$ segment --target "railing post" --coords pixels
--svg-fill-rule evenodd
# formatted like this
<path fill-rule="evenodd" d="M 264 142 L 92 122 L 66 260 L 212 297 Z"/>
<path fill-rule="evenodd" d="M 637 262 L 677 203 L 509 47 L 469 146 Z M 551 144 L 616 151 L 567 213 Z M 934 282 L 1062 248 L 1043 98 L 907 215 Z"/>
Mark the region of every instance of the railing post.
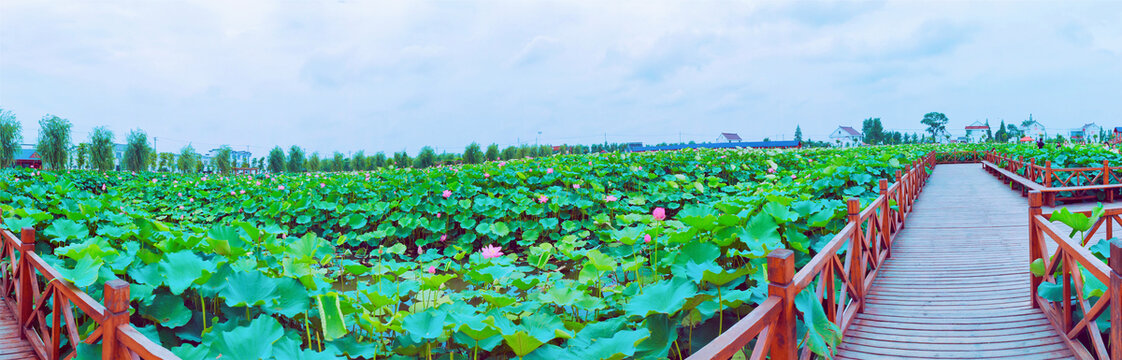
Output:
<path fill-rule="evenodd" d="M 1111 328 L 1109 336 L 1111 346 L 1110 360 L 1122 360 L 1122 299 L 1122 267 L 1122 248 L 1114 241 L 1110 241 L 1110 250 L 1109 265 L 1111 269 L 1110 278 L 1110 283 L 1108 289 L 1110 293 L 1110 322 Z"/>
<path fill-rule="evenodd" d="M 1051 165 L 1051 161 L 1047 159 L 1046 163 L 1046 167 L 1044 177 L 1044 184 L 1041 184 L 1045 187 L 1052 187 L 1053 170 Z M 1054 201 L 1055 193 L 1048 192 L 1045 196 L 1044 202 L 1050 206 L 1054 206 Z"/>
<path fill-rule="evenodd" d="M 890 222 L 891 220 L 889 203 L 890 197 L 887 190 L 888 188 L 888 183 L 887 179 L 880 179 L 879 183 L 880 187 L 880 195 L 884 197 L 884 198 L 881 208 L 881 225 L 882 237 L 885 247 L 886 259 L 891 257 L 891 249 L 892 245 L 891 241 Z"/>
<path fill-rule="evenodd" d="M 865 293 L 864 289 L 865 275 L 865 261 L 863 231 L 861 230 L 860 207 L 860 201 L 854 197 L 847 200 L 847 210 L 848 214 L 847 221 L 854 224 L 855 228 L 852 236 L 850 240 L 850 248 L 849 253 L 851 257 L 849 280 L 853 285 L 855 292 L 854 297 L 863 303 Z"/>
<path fill-rule="evenodd" d="M 903 227 L 904 215 L 902 201 L 903 203 L 903 185 L 901 181 L 902 177 L 901 171 L 897 170 L 895 173 L 896 184 L 898 184 L 896 192 L 897 210 L 897 215 L 901 230 Z"/>
<path fill-rule="evenodd" d="M 1102 185 L 1109 185 L 1110 183 L 1111 173 L 1109 164 L 1109 160 L 1103 160 L 1103 167 L 1102 178 L 1103 178 Z M 1107 202 L 1114 202 L 1114 189 L 1105 189 L 1105 197 Z"/>
<path fill-rule="evenodd" d="M 20 244 L 18 250 L 19 254 L 17 283 L 18 289 L 17 302 L 19 325 L 16 329 L 20 339 L 26 339 L 23 325 L 31 318 L 34 299 L 32 286 L 32 282 L 37 281 L 29 255 L 34 251 L 35 237 L 36 237 L 34 228 L 30 227 L 25 227 L 21 229 Z"/>
<path fill-rule="evenodd" d="M 129 324 L 129 312 L 130 294 L 129 283 L 119 279 L 115 279 L 105 283 L 104 288 L 104 304 L 106 311 L 104 319 L 100 325 L 102 332 L 102 360 L 113 360 L 123 351 L 117 338 L 118 330 L 118 325 Z"/>
<path fill-rule="evenodd" d="M 794 289 L 791 283 L 795 274 L 794 263 L 794 253 L 788 249 L 778 249 L 773 251 L 768 255 L 767 266 L 768 288 L 769 296 L 777 296 L 781 298 L 779 315 L 771 331 L 774 337 L 770 352 L 770 358 L 776 360 L 795 360 L 798 356 L 797 350 L 798 342 L 796 327 L 797 327 Z"/>
<path fill-rule="evenodd" d="M 1035 217 L 1042 214 L 1041 206 L 1042 202 L 1041 193 L 1035 190 L 1029 193 L 1029 231 L 1030 263 L 1044 257 L 1040 251 L 1041 235 L 1039 230 L 1036 225 Z M 1031 281 L 1030 294 L 1030 305 L 1034 308 L 1039 308 L 1036 298 L 1037 288 L 1043 279 L 1030 272 Z"/>

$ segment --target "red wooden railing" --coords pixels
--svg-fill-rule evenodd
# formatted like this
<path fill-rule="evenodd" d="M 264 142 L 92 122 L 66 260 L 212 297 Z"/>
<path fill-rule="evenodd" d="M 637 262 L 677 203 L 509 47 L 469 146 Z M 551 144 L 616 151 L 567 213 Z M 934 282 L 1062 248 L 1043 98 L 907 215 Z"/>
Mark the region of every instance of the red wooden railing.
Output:
<path fill-rule="evenodd" d="M 1105 193 L 1105 201 L 1113 201 L 1119 187 L 1109 185 L 1122 185 L 1122 166 L 1111 166 L 1108 160 L 1103 161 L 1102 166 L 1096 167 L 1062 168 L 1053 168 L 1050 160 L 1046 160 L 1043 166 L 1035 163 L 1035 159 L 1026 160 L 1021 156 L 1014 158 L 1010 155 L 992 151 L 985 154 L 985 160 L 1008 171 L 1019 174 L 1032 182 L 1047 188 L 1058 188 L 1053 190 L 1044 192 L 1043 196 L 1045 204 L 1052 204 L 1057 198 L 1057 193 L 1064 193 L 1057 199 L 1071 201 L 1080 200 L 1097 199 L 1099 192 Z"/>
<path fill-rule="evenodd" d="M 1042 212 L 1042 194 L 1038 190 L 1029 194 L 1030 214 L 1029 230 L 1030 262 L 1041 258 L 1046 264 L 1043 277 L 1032 274 L 1030 297 L 1033 307 L 1041 309 L 1069 346 L 1081 358 L 1122 359 L 1122 302 L 1122 264 L 1122 248 L 1112 241 L 1110 245 L 1109 265 L 1094 256 L 1086 247 L 1096 244 L 1090 235 L 1076 239 L 1061 235 L 1065 232 L 1056 228 Z M 1037 289 L 1042 282 L 1057 283 L 1056 271 L 1064 280 L 1060 302 L 1053 302 L 1039 295 Z M 1093 235 L 1101 225 L 1106 224 L 1107 239 L 1112 238 L 1112 225 L 1119 220 L 1122 209 L 1112 209 L 1097 222 L 1089 233 Z M 1093 304 L 1089 303 L 1093 296 L 1084 292 L 1084 285 L 1087 281 L 1086 273 L 1108 288 Z M 1104 341 L 1102 332 L 1096 320 L 1104 314 L 1109 305 L 1109 339 Z M 1050 255 L 1045 241 L 1049 239 L 1056 243 L 1056 250 Z"/>
<path fill-rule="evenodd" d="M 892 241 L 904 225 L 905 220 L 936 162 L 936 153 L 931 153 L 905 168 L 904 173 L 896 172 L 896 182 L 890 187 L 886 179 L 880 180 L 880 195 L 862 210 L 858 199 L 847 200 L 848 220 L 846 226 L 805 265 L 795 273 L 793 252 L 786 249 L 775 250 L 768 255 L 768 298 L 745 317 L 693 355 L 688 359 L 727 359 L 745 347 L 752 346 L 751 358 L 783 360 L 794 359 L 808 359 L 814 356 L 809 349 L 798 349 L 800 339 L 796 337 L 797 315 L 793 298 L 811 285 L 829 320 L 838 326 L 844 333 L 864 304 L 866 290 L 874 280 L 883 261 L 891 256 Z M 848 243 L 849 249 L 839 256 L 839 250 Z M 965 158 L 955 157 L 960 162 L 965 162 Z M 980 159 L 975 152 L 972 159 Z"/>
<path fill-rule="evenodd" d="M 35 253 L 35 229 L 23 228 L 19 238 L 7 230 L 0 230 L 0 260 L 7 260 L 0 262 L 0 300 L 17 315 L 19 339 L 28 341 L 38 357 L 45 360 L 70 359 L 76 355 L 76 343 L 96 344 L 100 339 L 103 360 L 120 359 L 179 359 L 176 355 L 140 334 L 129 322 L 129 283 L 119 279 L 112 280 L 104 284 L 104 304 L 100 304 L 88 295 L 60 276 L 58 272 Z M 78 319 L 91 319 L 97 327 L 84 338 L 80 337 Z M 74 310 L 75 306 L 79 311 L 77 319 Z"/>

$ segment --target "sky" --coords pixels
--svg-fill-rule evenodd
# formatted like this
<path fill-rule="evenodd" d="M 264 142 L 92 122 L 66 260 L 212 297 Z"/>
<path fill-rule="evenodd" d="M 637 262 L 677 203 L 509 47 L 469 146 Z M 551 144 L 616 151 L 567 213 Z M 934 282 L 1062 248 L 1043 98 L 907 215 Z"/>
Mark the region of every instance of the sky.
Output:
<path fill-rule="evenodd" d="M 204 2 L 78 1 L 62 2 L 6 0 L 0 2 L 0 108 L 12 111 L 23 124 L 25 143 L 36 141 L 39 119 L 49 113 L 72 121 L 74 142 L 86 141 L 93 127 L 108 126 L 122 143 L 130 129 L 144 129 L 162 152 L 176 152 L 187 143 L 202 151 L 224 144 L 262 156 L 275 145 L 299 145 L 312 152 L 416 152 L 423 146 L 456 153 L 472 142 L 499 144 L 712 141 L 722 132 L 738 132 L 745 140 L 791 139 L 797 125 L 809 139 L 823 140 L 840 125 L 859 126 L 864 118 L 879 117 L 887 130 L 922 132 L 920 121 L 926 112 L 944 112 L 953 136 L 973 121 L 1019 122 L 1031 115 L 1055 134 L 1092 121 L 1106 127 L 1122 126 L 1122 1 L 599 1 L 224 1 Z"/>

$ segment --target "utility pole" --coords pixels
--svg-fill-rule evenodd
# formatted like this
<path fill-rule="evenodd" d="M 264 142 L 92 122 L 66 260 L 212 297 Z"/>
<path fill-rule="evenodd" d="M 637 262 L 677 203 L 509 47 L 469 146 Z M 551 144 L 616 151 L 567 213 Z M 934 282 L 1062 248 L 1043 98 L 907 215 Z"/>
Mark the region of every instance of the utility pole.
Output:
<path fill-rule="evenodd" d="M 158 148 L 157 143 L 158 145 L 158 137 L 153 137 L 153 149 L 157 151 L 158 154 Z"/>

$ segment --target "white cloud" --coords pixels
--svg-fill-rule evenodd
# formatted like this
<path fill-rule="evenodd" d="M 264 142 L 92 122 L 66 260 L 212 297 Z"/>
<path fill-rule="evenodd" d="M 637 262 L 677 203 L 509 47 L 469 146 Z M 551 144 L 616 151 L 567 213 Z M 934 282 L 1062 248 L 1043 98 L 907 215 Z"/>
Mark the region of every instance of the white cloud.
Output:
<path fill-rule="evenodd" d="M 983 118 L 1017 120 L 1031 112 L 1050 127 L 1068 127 L 1094 120 L 1108 127 L 1122 120 L 1118 96 L 1122 87 L 1122 4 L 1107 2 L 1066 4 L 987 2 L 694 2 L 504 1 L 463 3 L 375 1 L 351 2 L 95 2 L 50 3 L 7 1 L 0 3 L 0 106 L 14 111 L 34 136 L 35 120 L 48 111 L 73 120 L 79 141 L 93 126 L 108 125 L 120 134 L 139 126 L 162 138 L 160 150 L 172 150 L 187 143 L 252 145 L 260 155 L 275 144 L 300 144 L 319 151 L 395 151 L 431 145 L 456 151 L 471 141 L 506 144 L 532 139 L 540 131 L 545 142 L 608 141 L 671 141 L 684 132 L 686 139 L 708 140 L 719 131 L 734 131 L 751 140 L 791 133 L 796 122 L 810 138 L 822 138 L 838 124 L 858 124 L 864 117 L 881 117 L 889 128 L 914 129 L 923 113 L 942 110 L 956 127 Z"/>

